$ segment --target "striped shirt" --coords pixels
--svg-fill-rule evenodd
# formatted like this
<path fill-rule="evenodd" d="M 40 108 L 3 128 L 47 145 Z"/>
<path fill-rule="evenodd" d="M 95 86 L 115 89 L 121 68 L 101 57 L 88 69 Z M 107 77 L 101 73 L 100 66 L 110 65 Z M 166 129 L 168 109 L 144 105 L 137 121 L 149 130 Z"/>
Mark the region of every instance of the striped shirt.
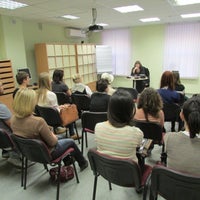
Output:
<path fill-rule="evenodd" d="M 136 151 L 136 147 L 140 146 L 141 143 L 143 138 L 143 134 L 141 130 L 133 126 L 133 127 L 127 125 L 123 127 L 119 128 L 117 128 L 113 126 L 107 121 L 107 122 L 98 123 L 95 128 L 95 139 L 97 146 L 97 150 L 102 153 L 112 156 L 122 158 L 129 158 L 135 160 L 133 161 L 137 161 Z"/>

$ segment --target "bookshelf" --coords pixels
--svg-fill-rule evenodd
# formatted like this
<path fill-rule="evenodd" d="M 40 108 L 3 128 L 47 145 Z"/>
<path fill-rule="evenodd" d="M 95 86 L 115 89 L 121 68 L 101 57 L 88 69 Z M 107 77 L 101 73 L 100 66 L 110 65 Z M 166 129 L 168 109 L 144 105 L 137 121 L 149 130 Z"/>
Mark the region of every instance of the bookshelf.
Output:
<path fill-rule="evenodd" d="M 4 90 L 4 94 L 0 96 L 0 102 L 6 104 L 11 111 L 12 111 L 12 100 L 13 102 L 12 94 L 15 88 L 15 83 L 13 75 L 12 66 L 12 64 L 10 60 L 1 60 L 0 63 L 0 81 L 2 82 Z"/>
<path fill-rule="evenodd" d="M 81 74 L 83 78 L 83 83 L 93 87 L 90 89 L 95 90 L 92 83 L 97 81 L 97 76 L 96 64 L 95 53 L 95 46 L 91 44 L 80 44 L 82 45 L 66 44 L 62 43 L 60 44 L 54 43 L 56 44 L 39 43 L 41 44 L 35 44 L 35 52 L 37 68 L 37 73 L 45 72 L 49 72 L 51 78 L 55 69 L 60 69 L 64 70 L 64 81 L 70 89 L 73 85 L 72 76 L 77 73 Z"/>

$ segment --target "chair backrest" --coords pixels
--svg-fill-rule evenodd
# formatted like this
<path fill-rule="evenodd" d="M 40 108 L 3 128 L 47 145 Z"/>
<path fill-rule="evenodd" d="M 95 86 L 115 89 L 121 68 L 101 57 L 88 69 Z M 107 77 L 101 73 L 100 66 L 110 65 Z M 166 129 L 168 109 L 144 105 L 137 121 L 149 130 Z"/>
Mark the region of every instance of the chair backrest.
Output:
<path fill-rule="evenodd" d="M 56 108 L 50 107 L 43 107 L 36 105 L 36 109 L 34 110 L 38 110 L 37 111 L 42 118 L 44 118 L 44 119 L 48 125 L 54 127 L 54 128 L 62 125 L 62 123 L 59 112 Z"/>
<path fill-rule="evenodd" d="M 11 137 L 6 131 L 7 130 L 5 130 L 1 128 L 0 129 L 0 147 L 1 149 L 8 148 L 12 148 L 10 149 L 14 148 L 14 144 Z"/>
<path fill-rule="evenodd" d="M 74 93 L 70 96 L 72 97 L 72 101 L 75 105 L 76 103 L 77 108 L 79 112 L 82 111 L 89 110 L 90 105 L 90 101 L 91 101 L 90 97 L 84 94 L 76 94 Z"/>
<path fill-rule="evenodd" d="M 162 142 L 162 136 L 163 130 L 160 124 L 159 124 L 155 122 L 149 122 L 142 120 L 134 120 L 134 122 L 135 126 L 141 129 L 144 135 L 144 138 L 151 139 L 152 139 L 154 143 L 156 143 L 161 144 Z"/>
<path fill-rule="evenodd" d="M 70 104 L 71 102 L 71 97 L 69 97 L 66 93 L 62 92 L 55 92 L 55 93 L 57 97 L 58 103 L 59 105 Z"/>
<path fill-rule="evenodd" d="M 163 166 L 157 166 L 153 168 L 151 178 L 151 192 L 154 197 L 153 199 L 156 199 L 157 194 L 159 194 L 166 199 L 181 200 L 189 200 L 187 199 L 195 200 L 199 200 L 200 198 L 200 176 L 197 176 L 180 172 L 173 170 Z"/>
<path fill-rule="evenodd" d="M 20 137 L 13 134 L 12 136 L 11 136 L 16 145 L 16 146 L 23 156 L 25 156 L 28 160 L 41 163 L 50 163 L 52 159 L 51 155 L 45 143 L 38 139 L 29 139 Z"/>
<path fill-rule="evenodd" d="M 164 103 L 163 106 L 163 110 L 165 118 L 165 121 L 179 121 L 178 118 L 179 120 L 179 115 L 181 110 L 180 106 L 177 104 L 170 104 Z"/>
<path fill-rule="evenodd" d="M 137 90 L 133 88 L 119 87 L 118 88 L 118 89 L 122 89 L 128 91 L 132 96 L 134 100 L 137 100 L 138 95 L 138 91 Z"/>
<path fill-rule="evenodd" d="M 94 149 L 90 149 L 87 154 L 89 159 L 90 165 L 94 175 L 98 175 L 98 174 L 105 178 L 106 180 L 117 185 L 127 187 L 136 187 L 138 190 L 141 186 L 141 172 L 137 163 L 130 159 L 124 159 L 116 158 L 99 153 L 98 151 Z"/>
<path fill-rule="evenodd" d="M 107 121 L 107 112 L 96 112 L 84 111 L 81 116 L 82 128 L 84 129 L 88 129 L 92 131 L 94 131 L 95 125 L 100 122 Z"/>

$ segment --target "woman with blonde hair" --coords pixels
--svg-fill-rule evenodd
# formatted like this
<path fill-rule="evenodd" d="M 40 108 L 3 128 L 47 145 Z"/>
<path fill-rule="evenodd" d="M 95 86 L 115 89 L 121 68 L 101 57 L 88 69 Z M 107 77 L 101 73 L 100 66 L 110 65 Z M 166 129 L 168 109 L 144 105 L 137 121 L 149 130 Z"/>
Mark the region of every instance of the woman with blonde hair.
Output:
<path fill-rule="evenodd" d="M 74 156 L 79 165 L 81 171 L 85 169 L 88 165 L 88 163 L 84 157 L 82 155 L 79 149 L 74 142 L 74 140 L 65 138 L 63 139 L 58 140 L 58 139 L 55 134 L 51 131 L 49 127 L 43 118 L 34 116 L 33 113 L 36 103 L 36 95 L 35 91 L 27 88 L 23 89 L 21 89 L 17 92 L 13 102 L 13 105 L 14 115 L 11 120 L 11 126 L 15 135 L 25 138 L 36 139 L 42 140 L 48 146 L 49 150 L 50 151 L 53 158 L 54 159 L 58 157 L 70 147 L 74 148 Z M 66 165 L 68 163 L 68 159 L 66 158 L 63 160 Z"/>
<path fill-rule="evenodd" d="M 74 83 L 74 85 L 71 89 L 72 93 L 83 94 L 85 94 L 89 96 L 89 98 L 92 94 L 92 92 L 90 88 L 86 85 L 82 83 L 82 78 L 80 74 L 77 74 L 73 75 L 72 79 Z"/>
<path fill-rule="evenodd" d="M 104 79 L 108 81 L 108 88 L 107 93 L 108 95 L 112 95 L 116 90 L 111 86 L 111 84 L 114 80 L 114 76 L 111 74 L 107 73 L 103 73 L 101 76 L 101 79 Z"/>
<path fill-rule="evenodd" d="M 54 107 L 58 109 L 60 112 L 60 107 L 58 106 L 57 97 L 55 93 L 51 91 L 51 82 L 49 76 L 50 75 L 46 72 L 44 72 L 39 75 L 39 88 L 37 92 L 37 104 L 42 107 Z M 73 139 L 78 139 L 77 133 L 76 135 L 74 132 L 74 127 L 73 123 L 72 123 L 68 125 L 70 137 Z M 59 129 L 58 131 L 60 131 Z"/>

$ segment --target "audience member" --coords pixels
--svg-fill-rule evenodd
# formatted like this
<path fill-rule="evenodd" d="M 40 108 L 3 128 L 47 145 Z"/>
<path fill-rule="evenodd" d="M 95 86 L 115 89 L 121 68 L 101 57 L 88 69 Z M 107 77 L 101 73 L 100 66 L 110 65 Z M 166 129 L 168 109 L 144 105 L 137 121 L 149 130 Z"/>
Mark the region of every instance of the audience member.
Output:
<path fill-rule="evenodd" d="M 164 124 L 164 114 L 162 110 L 163 106 L 162 100 L 160 96 L 156 90 L 152 88 L 145 88 L 141 94 L 140 94 L 135 115 L 134 114 L 134 119 L 139 120 L 143 120 L 153 122 L 158 122 L 163 128 Z"/>
<path fill-rule="evenodd" d="M 89 96 L 89 98 L 92 94 L 92 92 L 90 88 L 86 85 L 82 83 L 82 79 L 81 75 L 77 74 L 76 74 L 72 77 L 74 84 L 74 85 L 71 89 L 72 93 L 83 94 L 85 94 Z"/>
<path fill-rule="evenodd" d="M 180 95 L 176 90 L 175 92 L 175 88 L 173 74 L 171 71 L 165 71 L 162 75 L 160 83 L 160 89 L 158 89 L 158 92 L 162 98 L 163 102 L 163 104 L 179 104 L 180 102 Z M 174 120 L 171 124 L 171 131 L 175 131 L 175 122 Z M 179 131 L 182 127 L 182 123 L 180 119 L 176 119 L 179 121 Z"/>
<path fill-rule="evenodd" d="M 37 92 L 38 97 L 37 95 L 38 100 L 37 104 L 40 106 L 45 107 L 54 107 L 58 109 L 60 112 L 60 107 L 58 105 L 57 98 L 55 93 L 51 91 L 51 87 L 49 75 L 47 72 L 44 72 L 39 75 L 39 88 Z M 74 127 L 73 123 L 69 125 L 68 125 L 70 137 L 73 139 L 78 139 L 77 133 L 76 135 L 74 132 Z M 66 130 L 59 127 L 59 130 L 58 128 L 57 133 L 63 132 Z"/>
<path fill-rule="evenodd" d="M 110 99 L 110 95 L 107 94 L 108 88 L 108 81 L 104 79 L 100 79 L 96 84 L 96 88 L 97 92 L 95 92 L 91 95 L 90 110 L 90 111 L 97 112 L 107 112 L 109 99 Z"/>
<path fill-rule="evenodd" d="M 8 133 L 10 135 L 14 133 L 12 133 L 11 124 L 11 119 L 12 115 L 10 111 L 6 105 L 2 103 L 0 103 L 0 127 Z M 20 155 L 17 150 L 11 150 L 3 149 L 2 152 L 2 157 L 7 159 L 8 157 L 8 162 L 17 167 L 21 167 L 21 164 Z M 4 91 L 3 85 L 1 81 L 0 83 L 0 95 L 2 95 Z"/>
<path fill-rule="evenodd" d="M 111 74 L 107 73 L 103 73 L 101 76 L 101 79 L 106 79 L 108 82 L 108 89 L 107 94 L 109 95 L 111 95 L 117 90 L 113 89 L 112 85 L 111 87 L 111 84 L 114 80 L 114 76 Z"/>
<path fill-rule="evenodd" d="M 136 61 L 133 68 L 132 68 L 131 72 L 131 76 L 135 76 L 144 75 L 148 78 L 145 80 L 137 80 L 136 83 L 136 88 L 138 92 L 139 93 L 140 93 L 145 89 L 143 88 L 149 87 L 150 83 L 150 74 L 148 68 L 147 68 L 143 66 L 142 65 L 140 61 Z M 135 83 L 133 80 L 133 88 Z"/>
<path fill-rule="evenodd" d="M 53 76 L 53 80 L 51 84 L 52 86 L 52 91 L 55 92 L 63 92 L 67 94 L 69 96 L 71 96 L 71 92 L 67 85 L 63 82 L 64 72 L 63 70 L 58 70 L 58 69 L 54 71 Z"/>
<path fill-rule="evenodd" d="M 19 87 L 15 89 L 13 93 L 13 98 L 14 98 L 18 90 L 22 88 L 26 88 L 29 84 L 30 81 L 29 74 L 24 71 L 19 71 L 16 76 L 16 79 L 19 86 L 17 86 Z"/>
<path fill-rule="evenodd" d="M 20 89 L 16 95 L 14 99 L 13 105 L 13 109 L 15 113 L 11 121 L 11 126 L 15 134 L 19 136 L 24 138 L 39 139 L 45 142 L 48 147 L 51 154 L 54 159 L 61 155 L 66 150 L 71 147 L 75 149 L 74 156 L 75 158 L 78 163 L 81 170 L 81 171 L 85 169 L 88 165 L 88 163 L 86 159 L 82 156 L 82 154 L 79 149 L 74 142 L 74 140 L 65 138 L 63 139 L 58 140 L 58 139 L 50 129 L 48 125 L 46 123 L 43 118 L 34 116 L 33 113 L 36 103 L 36 94 L 34 90 L 28 89 L 24 88 L 26 89 Z M 67 164 L 67 158 L 64 158 L 64 163 Z"/>
<path fill-rule="evenodd" d="M 97 145 L 97 149 L 99 152 L 107 154 L 115 157 L 124 158 L 129 158 L 135 160 L 133 161 L 138 161 L 136 154 L 136 148 L 140 146 L 143 138 L 143 134 L 140 129 L 130 125 L 133 118 L 133 114 L 135 110 L 135 105 L 130 94 L 126 91 L 122 90 L 117 90 L 110 98 L 108 109 L 108 121 L 97 124 L 95 128 L 95 140 Z"/>
<path fill-rule="evenodd" d="M 165 134 L 164 140 L 165 144 L 165 150 L 167 154 L 167 166 L 173 169 L 186 172 L 200 175 L 199 167 L 200 165 L 200 161 L 199 157 L 200 151 L 200 139 L 199 135 L 200 131 L 200 97 L 198 96 L 194 96 L 186 101 L 183 105 L 182 112 L 181 110 L 180 116 L 183 121 L 184 121 L 185 131 L 182 131 L 178 133 L 169 133 Z"/>

